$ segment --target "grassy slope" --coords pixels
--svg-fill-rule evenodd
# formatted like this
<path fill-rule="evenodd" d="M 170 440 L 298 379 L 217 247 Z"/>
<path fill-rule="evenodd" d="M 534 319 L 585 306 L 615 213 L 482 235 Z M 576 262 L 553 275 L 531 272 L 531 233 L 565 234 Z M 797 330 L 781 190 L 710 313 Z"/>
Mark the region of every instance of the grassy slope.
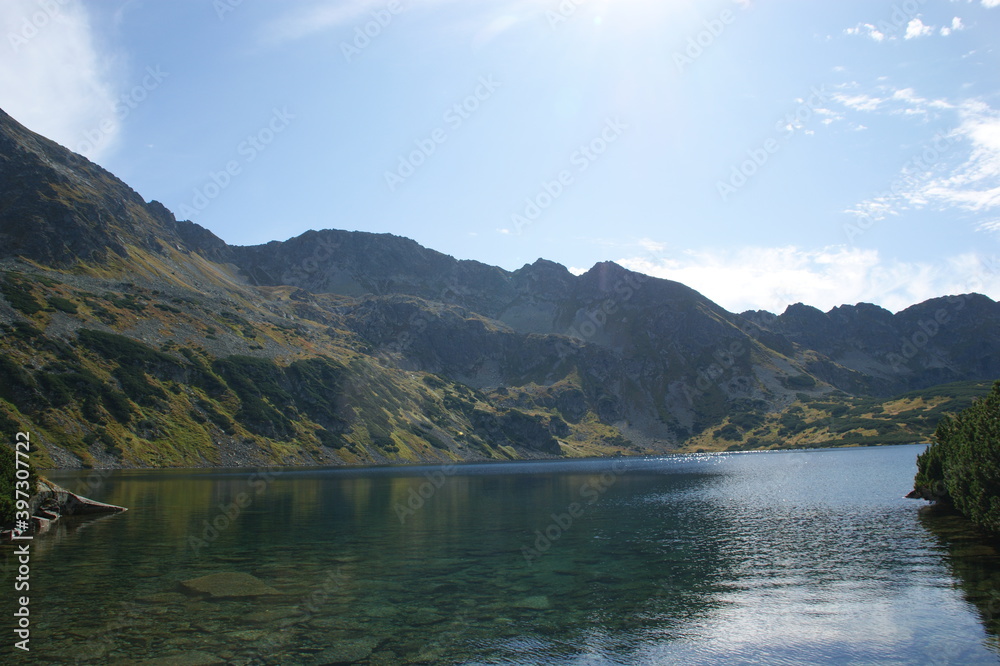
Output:
<path fill-rule="evenodd" d="M 780 414 L 761 415 L 758 423 L 743 423 L 740 416 L 727 418 L 720 426 L 688 441 L 682 451 L 705 451 L 795 448 L 899 444 L 930 442 L 938 421 L 945 414 L 953 414 L 971 405 L 974 399 L 983 397 L 990 392 L 991 382 L 959 382 L 907 393 L 885 401 L 877 399 L 836 394 L 818 400 L 800 393 L 800 399 Z"/>
<path fill-rule="evenodd" d="M 557 411 L 498 404 L 492 397 L 435 375 L 401 370 L 366 353 L 366 346 L 327 317 L 329 310 L 289 298 L 292 289 L 269 289 L 269 299 L 230 298 L 235 292 L 196 292 L 180 277 L 165 291 L 115 281 L 121 273 L 83 270 L 103 288 L 81 288 L 69 273 L 6 272 L 0 276 L 5 301 L 16 311 L 9 324 L 0 324 L 0 385 L 0 430 L 32 430 L 32 442 L 42 443 L 33 456 L 38 466 L 194 466 L 252 464 L 346 464 L 473 459 L 504 459 L 550 455 L 561 448 L 563 455 L 599 455 L 618 451 L 621 441 L 593 417 L 567 428 L 548 427 L 554 420 L 564 426 Z M 545 451 L 545 428 L 561 433 L 564 445 Z"/>

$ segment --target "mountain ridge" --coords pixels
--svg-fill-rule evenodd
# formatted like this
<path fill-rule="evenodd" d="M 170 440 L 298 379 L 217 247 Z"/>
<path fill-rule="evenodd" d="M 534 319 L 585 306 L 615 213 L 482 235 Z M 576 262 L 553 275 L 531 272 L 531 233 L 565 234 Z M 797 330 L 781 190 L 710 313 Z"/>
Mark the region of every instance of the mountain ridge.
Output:
<path fill-rule="evenodd" d="M 690 287 L 601 262 L 579 276 L 544 258 L 511 271 L 472 260 L 459 260 L 396 235 L 322 229 L 255 246 L 232 246 L 195 222 L 180 221 L 158 201 L 147 201 L 103 168 L 31 132 L 0 111 L 0 267 L 3 271 L 0 344 L 8 359 L 0 373 L 16 389 L 0 394 L 0 421 L 32 425 L 51 464 L 111 466 L 236 464 L 251 461 L 328 464 L 671 452 L 691 445 L 778 446 L 863 441 L 873 429 L 833 415 L 867 407 L 869 401 L 949 382 L 984 381 L 1000 374 L 1000 306 L 983 295 L 935 298 L 895 314 L 870 304 L 837 307 L 826 313 L 798 304 L 781 313 L 731 313 Z M 872 414 L 879 435 L 926 437 Z"/>

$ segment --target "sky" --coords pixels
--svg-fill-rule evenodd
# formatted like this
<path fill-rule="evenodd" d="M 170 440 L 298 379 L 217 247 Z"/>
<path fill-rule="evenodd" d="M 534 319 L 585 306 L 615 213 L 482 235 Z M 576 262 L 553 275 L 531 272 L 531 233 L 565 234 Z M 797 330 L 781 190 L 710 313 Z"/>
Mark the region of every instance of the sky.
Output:
<path fill-rule="evenodd" d="M 685 283 L 733 312 L 759 308 L 779 313 L 797 301 L 825 309 L 870 301 L 895 311 L 935 296 L 978 291 L 1000 300 L 1000 0 L 299 0 L 4 0 L 0 20 L 0 107 L 31 129 L 95 160 L 142 194 L 236 245 L 258 244 L 324 228 L 397 234 L 460 259 L 471 259 L 513 270 L 544 257 L 580 273 L 601 260 Z"/>

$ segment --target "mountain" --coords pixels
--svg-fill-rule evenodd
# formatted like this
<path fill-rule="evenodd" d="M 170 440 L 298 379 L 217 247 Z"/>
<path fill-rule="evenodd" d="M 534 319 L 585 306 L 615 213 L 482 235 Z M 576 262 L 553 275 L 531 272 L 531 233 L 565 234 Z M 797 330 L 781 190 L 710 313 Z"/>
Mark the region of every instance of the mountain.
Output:
<path fill-rule="evenodd" d="M 392 235 L 325 230 L 253 247 L 234 246 L 139 195 L 103 168 L 31 132 L 0 111 L 0 382 L 0 428 L 31 430 L 39 464 L 117 466 L 376 463 L 649 453 L 686 449 L 829 444 L 925 438 L 928 424 L 916 418 L 891 421 L 873 407 L 900 393 L 952 382 L 986 381 L 998 376 L 998 305 L 983 295 L 938 298 L 894 315 L 873 305 L 842 306 L 826 313 L 798 304 L 780 315 L 762 312 L 731 313 L 683 284 L 641 275 L 607 261 L 578 276 L 542 258 L 515 271 L 459 260 Z M 928 400 L 906 398 L 907 411 L 940 409 L 944 396 Z"/>

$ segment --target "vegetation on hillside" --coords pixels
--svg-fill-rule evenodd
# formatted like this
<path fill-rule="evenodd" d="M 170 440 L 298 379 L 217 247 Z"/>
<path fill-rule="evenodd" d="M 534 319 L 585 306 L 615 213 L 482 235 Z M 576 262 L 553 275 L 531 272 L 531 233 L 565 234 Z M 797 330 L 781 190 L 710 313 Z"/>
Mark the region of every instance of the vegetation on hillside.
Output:
<path fill-rule="evenodd" d="M 29 429 L 37 448 L 32 459 L 41 468 L 72 466 L 178 466 L 371 463 L 656 453 L 893 444 L 929 441 L 941 416 L 959 411 L 990 389 L 984 381 L 945 385 L 884 400 L 827 390 L 805 376 L 792 375 L 787 382 L 802 390 L 795 401 L 780 410 L 764 399 L 731 399 L 713 383 L 687 424 L 677 424 L 675 441 L 650 441 L 632 422 L 625 403 L 654 396 L 665 424 L 677 416 L 666 405 L 665 382 L 616 386 L 600 373 L 611 357 L 572 355 L 550 367 L 542 338 L 531 339 L 533 352 L 519 355 L 519 375 L 490 390 L 476 390 L 455 379 L 454 370 L 489 354 L 502 359 L 503 346 L 455 312 L 447 319 L 413 299 L 400 314 L 391 308 L 371 314 L 371 324 L 352 332 L 338 313 L 364 306 L 340 296 L 305 296 L 288 289 L 273 289 L 270 300 L 255 302 L 234 292 L 198 293 L 183 288 L 90 278 L 83 283 L 68 274 L 10 270 L 0 274 L 1 295 L 10 308 L 0 327 L 0 432 Z M 419 340 L 393 322 L 400 320 L 425 333 Z M 400 363 L 390 352 L 402 348 L 410 360 Z M 408 364 L 431 366 L 433 371 L 404 369 Z M 739 359 L 750 373 L 751 354 L 743 354 Z M 441 352 L 442 345 L 462 363 Z"/>
<path fill-rule="evenodd" d="M 989 393 L 990 383 L 970 381 L 942 385 L 908 393 L 885 400 L 877 398 L 835 392 L 818 397 L 800 393 L 797 401 L 781 412 L 768 412 L 750 400 L 736 404 L 722 422 L 688 441 L 683 451 L 703 451 L 802 448 L 820 448 L 840 446 L 873 446 L 930 442 L 941 418 L 958 413 Z"/>
<path fill-rule="evenodd" d="M 0 433 L 28 430 L 37 445 L 32 457 L 40 468 L 71 466 L 185 466 L 271 464 L 330 464 L 472 459 L 504 459 L 561 454 L 559 440 L 572 434 L 554 410 L 503 404 L 458 382 L 423 372 L 403 371 L 354 350 L 355 340 L 344 331 L 303 318 L 292 326 L 248 305 L 227 301 L 223 307 L 122 283 L 123 292 L 93 293 L 40 276 L 12 272 L 0 276 L 7 297 L 16 298 L 23 319 L 0 323 Z M 160 328 L 139 339 L 120 333 L 140 316 Z M 74 332 L 51 335 L 51 323 L 57 318 L 73 320 Z M 183 343 L 171 338 L 173 330 L 188 336 Z M 581 423 L 572 430 L 585 436 L 589 425 Z M 606 453 L 601 447 L 587 453 Z"/>
<path fill-rule="evenodd" d="M 914 483 L 915 493 L 924 498 L 949 503 L 976 524 L 995 532 L 1000 532 L 1000 380 L 994 384 L 991 393 L 954 417 L 946 417 L 939 423 L 935 436 L 937 441 L 917 458 L 918 471 Z"/>

